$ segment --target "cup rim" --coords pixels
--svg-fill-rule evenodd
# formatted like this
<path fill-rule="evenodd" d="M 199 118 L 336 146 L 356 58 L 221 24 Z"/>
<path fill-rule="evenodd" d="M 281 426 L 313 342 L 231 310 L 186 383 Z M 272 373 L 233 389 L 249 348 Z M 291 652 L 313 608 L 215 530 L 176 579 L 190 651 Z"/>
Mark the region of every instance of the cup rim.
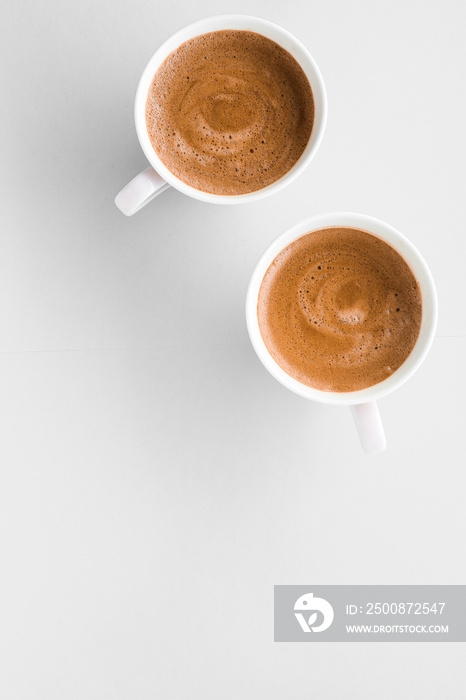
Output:
<path fill-rule="evenodd" d="M 137 87 L 134 105 L 134 117 L 137 136 L 142 149 L 149 162 L 159 175 L 180 192 L 198 200 L 220 204 L 237 204 L 258 200 L 277 192 L 297 178 L 309 164 L 319 148 L 325 130 L 327 118 L 327 97 L 324 82 L 317 64 L 305 46 L 289 32 L 278 25 L 256 16 L 239 14 L 224 14 L 211 16 L 198 20 L 179 29 L 165 40 L 154 52 L 144 68 Z M 148 91 L 156 70 L 170 53 L 187 40 L 210 31 L 218 31 L 223 29 L 233 29 L 254 31 L 273 40 L 292 54 L 304 71 L 311 85 L 314 98 L 315 111 L 312 132 L 305 150 L 297 162 L 280 179 L 257 191 L 236 195 L 221 195 L 204 192 L 188 185 L 176 177 L 161 161 L 152 146 L 147 131 L 145 119 L 145 107 Z"/>
<path fill-rule="evenodd" d="M 251 342 L 259 358 L 268 371 L 283 385 L 300 396 L 322 403 L 337 405 L 354 405 L 378 399 L 392 392 L 411 377 L 424 360 L 435 336 L 438 316 L 438 302 L 434 280 L 425 260 L 414 245 L 395 228 L 379 219 L 367 215 L 350 212 L 335 212 L 318 215 L 305 219 L 284 232 L 269 245 L 260 258 L 254 270 L 248 287 L 246 299 L 246 323 Z M 270 265 L 279 253 L 288 245 L 308 233 L 330 227 L 352 227 L 361 229 L 386 241 L 401 255 L 411 268 L 421 288 L 422 302 L 422 318 L 420 332 L 414 348 L 401 366 L 385 380 L 364 389 L 350 392 L 325 392 L 303 384 L 286 373 L 270 354 L 265 344 L 260 331 L 257 312 L 258 299 L 262 281 Z"/>

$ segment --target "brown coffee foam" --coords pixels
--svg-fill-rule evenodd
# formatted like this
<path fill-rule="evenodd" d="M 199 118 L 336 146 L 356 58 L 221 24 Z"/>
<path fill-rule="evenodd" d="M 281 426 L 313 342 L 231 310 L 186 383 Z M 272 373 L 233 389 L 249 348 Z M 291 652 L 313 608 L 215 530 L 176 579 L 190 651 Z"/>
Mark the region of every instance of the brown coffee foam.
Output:
<path fill-rule="evenodd" d="M 306 234 L 285 248 L 275 259 L 265 274 L 259 294 L 258 315 L 260 330 L 267 349 L 275 360 L 288 374 L 304 384 L 323 391 L 346 392 L 359 390 L 379 383 L 395 372 L 409 356 L 418 338 L 422 317 L 422 303 L 420 287 L 412 271 L 400 254 L 384 241 L 364 231 L 348 228 L 328 228 Z"/>
<path fill-rule="evenodd" d="M 276 43 L 257 33 L 230 30 L 204 34 L 186 42 L 168 56 L 156 72 L 149 91 L 146 104 L 146 125 L 153 148 L 161 160 L 174 175 L 187 184 L 202 191 L 223 195 L 235 195 L 256 191 L 278 180 L 299 160 L 310 138 L 314 116 L 314 105 L 311 87 L 302 69 L 293 57 Z"/>

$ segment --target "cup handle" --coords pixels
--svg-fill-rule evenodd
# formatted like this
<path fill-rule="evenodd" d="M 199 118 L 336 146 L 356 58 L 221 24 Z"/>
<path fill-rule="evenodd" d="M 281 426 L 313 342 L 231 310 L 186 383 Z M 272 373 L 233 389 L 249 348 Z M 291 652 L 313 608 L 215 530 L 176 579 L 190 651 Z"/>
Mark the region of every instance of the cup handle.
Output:
<path fill-rule="evenodd" d="M 383 451 L 386 447 L 386 440 L 384 431 L 377 404 L 374 400 L 370 402 L 364 403 L 351 406 L 352 412 L 356 427 L 363 449 L 366 453 L 377 453 Z"/>
<path fill-rule="evenodd" d="M 170 186 L 152 167 L 148 167 L 129 182 L 117 195 L 114 200 L 116 205 L 125 216 L 131 216 L 137 212 L 153 199 L 164 191 Z"/>

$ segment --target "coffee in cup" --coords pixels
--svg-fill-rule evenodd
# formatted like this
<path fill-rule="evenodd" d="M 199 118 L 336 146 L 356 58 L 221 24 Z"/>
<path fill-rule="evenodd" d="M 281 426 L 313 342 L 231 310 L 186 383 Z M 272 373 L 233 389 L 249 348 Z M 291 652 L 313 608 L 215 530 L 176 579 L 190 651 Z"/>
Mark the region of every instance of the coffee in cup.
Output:
<path fill-rule="evenodd" d="M 180 192 L 200 201 L 225 205 L 249 203 L 274 194 L 292 182 L 307 168 L 318 149 L 324 134 L 327 116 L 327 101 L 324 83 L 318 67 L 307 49 L 285 29 L 266 20 L 248 15 L 221 15 L 202 19 L 181 29 L 164 41 L 151 57 L 142 74 L 136 92 L 134 110 L 136 131 L 140 144 L 150 166 L 134 177 L 115 197 L 115 205 L 127 216 L 133 215 L 171 186 Z"/>
<path fill-rule="evenodd" d="M 375 385 L 391 376 L 406 360 L 416 344 L 422 321 L 422 301 L 420 287 L 409 265 L 395 249 L 381 238 L 360 229 L 345 227 L 332 227 L 313 231 L 294 240 L 275 257 L 263 278 L 258 299 L 258 321 L 263 340 L 270 354 L 281 368 L 297 381 L 321 391 L 332 392 L 354 392 Z"/>
<path fill-rule="evenodd" d="M 301 157 L 311 136 L 314 118 L 314 102 L 311 86 L 302 68 L 289 52 L 271 39 L 252 31 L 223 30 L 206 33 L 190 39 L 169 54 L 154 75 L 146 101 L 146 124 L 151 144 L 160 160 L 181 181 L 196 189 L 216 195 L 237 195 L 253 192 L 268 186 L 286 174 Z"/>
<path fill-rule="evenodd" d="M 376 401 L 403 385 L 423 363 L 434 338 L 438 313 L 437 295 L 433 278 L 423 257 L 408 239 L 387 223 L 367 215 L 344 212 L 333 212 L 312 217 L 297 224 L 278 237 L 261 256 L 252 275 L 246 298 L 246 321 L 252 345 L 265 368 L 284 386 L 302 397 L 325 404 L 350 407 L 363 448 L 368 454 L 384 450 L 387 443 Z"/>

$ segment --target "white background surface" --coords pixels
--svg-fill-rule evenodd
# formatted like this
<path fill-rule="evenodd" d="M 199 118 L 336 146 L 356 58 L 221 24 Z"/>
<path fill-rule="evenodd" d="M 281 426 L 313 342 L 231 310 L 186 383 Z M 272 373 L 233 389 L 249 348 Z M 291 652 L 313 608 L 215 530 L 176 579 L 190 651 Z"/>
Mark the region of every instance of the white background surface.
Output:
<path fill-rule="evenodd" d="M 1 617 L 2 700 L 179 700 L 184 699 L 455 700 L 466 695 L 464 644 L 273 644 L 273 585 L 279 583 L 465 583 L 464 361 L 466 350 L 464 303 L 465 59 L 465 5 L 457 1 L 273 0 L 127 2 L 10 1 L 3 5 L 1 87 L 0 419 Z M 388 451 L 373 458 L 362 455 L 349 410 L 314 405 L 284 389 L 262 368 L 249 343 L 244 322 L 244 298 L 249 277 L 261 252 L 282 231 L 307 216 L 331 210 L 360 211 L 386 220 L 410 238 L 425 256 L 438 286 L 440 309 L 438 336 L 424 365 L 405 386 L 379 403 L 388 439 Z M 255 14 L 285 26 L 309 48 L 322 71 L 329 96 L 329 120 L 323 144 L 306 174 L 273 198 L 234 208 L 202 204 L 170 190 L 129 220 L 112 205 L 115 193 L 146 164 L 133 129 L 132 104 L 138 77 L 156 46 L 176 29 L 200 17 L 224 12 Z"/>

